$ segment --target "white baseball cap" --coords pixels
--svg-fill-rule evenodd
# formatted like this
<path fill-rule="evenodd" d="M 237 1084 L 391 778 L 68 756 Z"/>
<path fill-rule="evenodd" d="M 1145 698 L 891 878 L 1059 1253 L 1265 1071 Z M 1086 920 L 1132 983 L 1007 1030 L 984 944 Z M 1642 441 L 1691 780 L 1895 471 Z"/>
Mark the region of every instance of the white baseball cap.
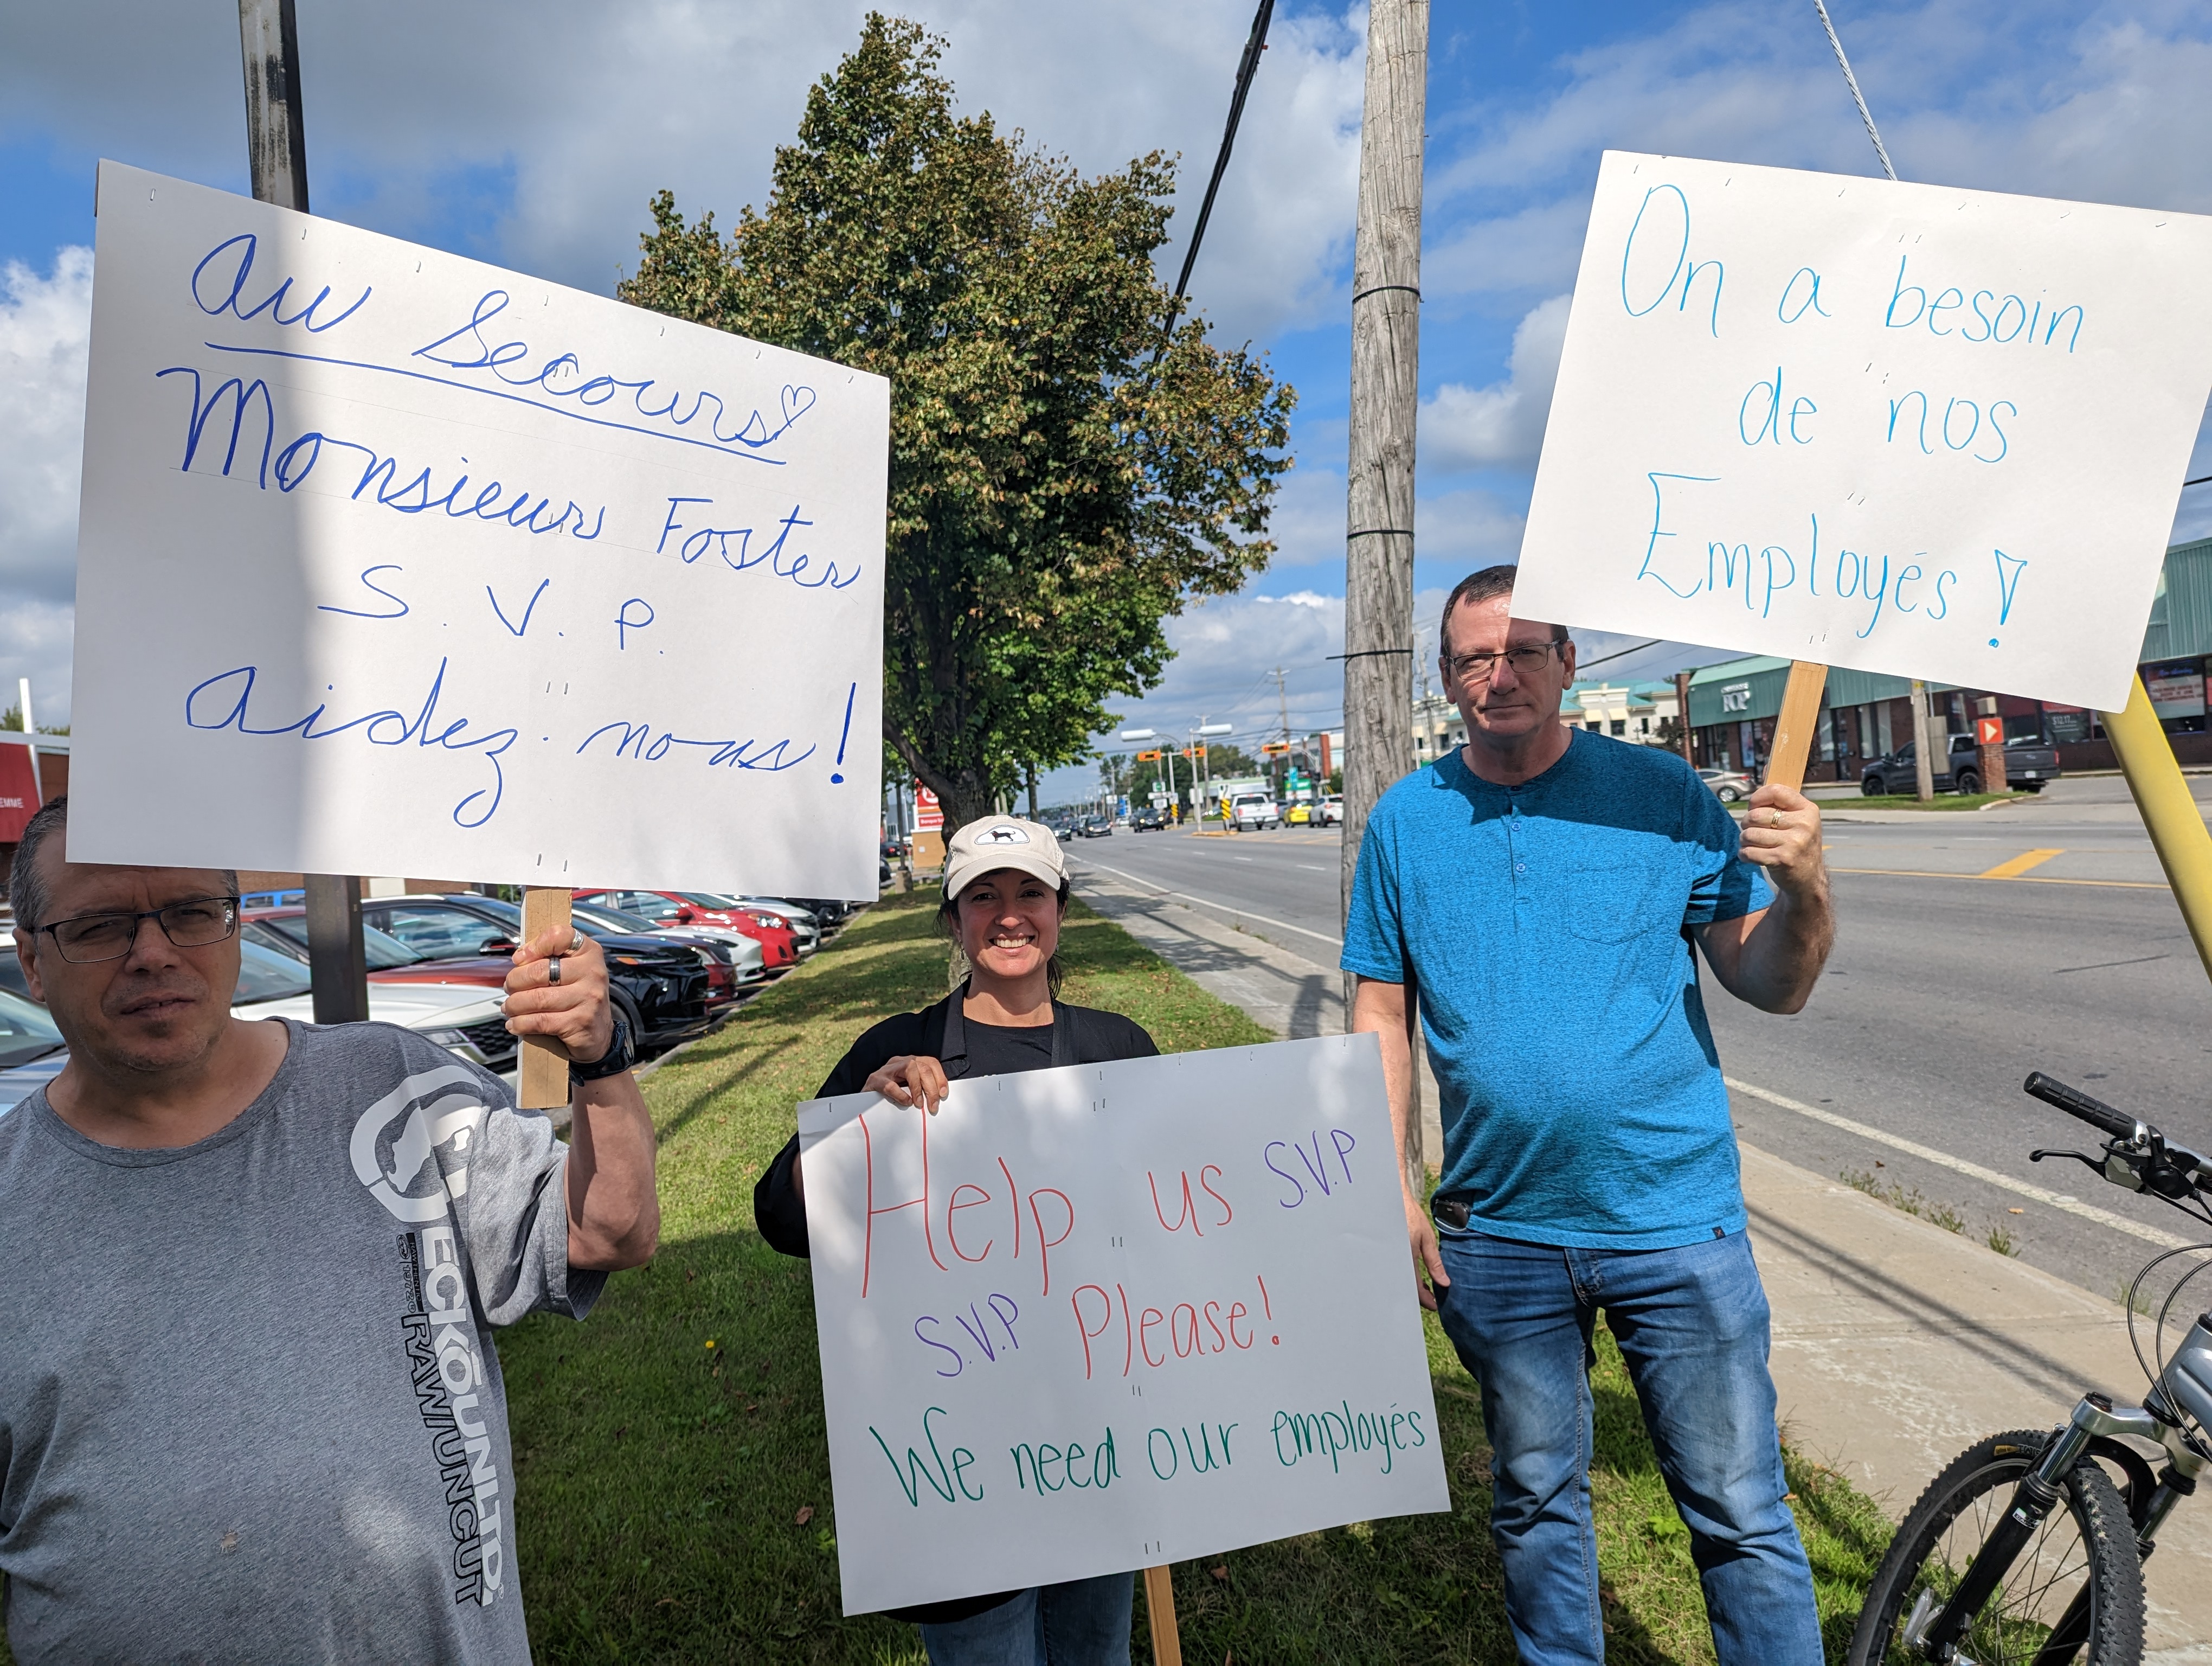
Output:
<path fill-rule="evenodd" d="M 1059 889 L 1066 882 L 1066 865 L 1057 836 L 1048 829 L 1035 822 L 1004 816 L 994 816 L 969 823 L 955 832 L 946 846 L 943 886 L 946 899 L 956 898 L 969 884 L 989 873 L 1010 867 L 1033 876 Z"/>

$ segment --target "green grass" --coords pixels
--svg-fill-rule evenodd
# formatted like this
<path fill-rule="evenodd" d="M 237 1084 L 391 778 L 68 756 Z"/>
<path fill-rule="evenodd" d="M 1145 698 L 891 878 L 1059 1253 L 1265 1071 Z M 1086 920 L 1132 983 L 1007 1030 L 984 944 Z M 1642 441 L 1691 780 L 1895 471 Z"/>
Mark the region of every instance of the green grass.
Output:
<path fill-rule="evenodd" d="M 920 1666 L 911 1627 L 839 1614 L 831 1501 L 807 1269 L 767 1250 L 751 1229 L 750 1185 L 792 1128 L 792 1115 L 867 1022 L 939 996 L 946 963 L 924 897 L 887 900 L 730 1026 L 649 1079 L 647 1092 L 663 1131 L 664 1250 L 652 1268 L 619 1277 L 586 1325 L 532 1319 L 503 1340 L 520 1485 L 518 1554 L 541 1661 L 793 1662 Z M 1455 1503 L 1453 1514 L 1361 1524 L 1177 1566 L 1177 1604 L 1186 1659 L 1194 1663 L 1495 1662 L 1512 1658 L 1487 1521 L 1489 1472 L 1475 1389 L 1431 1320 L 1428 1340 Z M 1666 1496 L 1618 1350 L 1601 1330 L 1595 1492 L 1611 1657 L 1620 1663 L 1705 1663 L 1712 1657 L 1686 1533 Z M 1130 1013 L 1169 1050 L 1264 1040 L 1251 1020 L 1200 990 L 1114 927 L 1076 905 L 1066 933 L 1067 998 Z M 1889 1530 L 1876 1508 L 1835 1477 L 1792 1459 L 1790 1471 L 1836 1658 Z M 1150 1658 L 1140 1593 L 1136 1657 Z"/>
<path fill-rule="evenodd" d="M 887 899 L 716 1036 L 654 1073 L 645 1088 L 660 1130 L 664 1247 L 652 1266 L 617 1277 L 587 1323 L 538 1316 L 501 1336 L 518 1471 L 517 1557 L 537 1658 L 544 1663 L 820 1663 L 848 1666 L 922 1666 L 911 1626 L 840 1614 L 828 1461 L 807 1268 L 767 1250 L 752 1227 L 750 1187 L 843 1049 L 869 1022 L 941 996 L 947 959 L 924 897 Z M 1487 1523 L 1490 1469 L 1476 1391 L 1431 1317 L 1426 1333 L 1454 1505 L 1452 1513 L 1358 1524 L 1176 1566 L 1175 1576 L 1184 1657 L 1194 1666 L 1508 1662 L 1513 1657 Z M 1598 1331 L 1595 1494 L 1609 1660 L 1620 1666 L 1688 1666 L 1713 1660 L 1686 1534 L 1667 1497 L 1619 1351 Z M 1069 1000 L 1128 1012 L 1170 1050 L 1258 1043 L 1265 1032 L 1077 903 L 1065 936 Z M 1813 1563 L 1830 1659 L 1838 1661 L 1889 1528 L 1875 1505 L 1836 1476 L 1786 1454 L 1796 1508 Z M 1152 1659 L 1140 1589 L 1134 1657 Z"/>
<path fill-rule="evenodd" d="M 1925 1220 L 1956 1235 L 1964 1233 L 1966 1218 L 1951 1205 L 1927 1200 L 1917 1188 L 1908 1189 L 1899 1183 L 1886 1183 L 1870 1170 L 1846 1169 L 1838 1175 L 1845 1183 L 1887 1205 Z M 2020 1242 L 2007 1225 L 2000 1222 L 1989 1225 L 1982 1240 L 1990 1250 L 2010 1258 L 2018 1256 Z"/>

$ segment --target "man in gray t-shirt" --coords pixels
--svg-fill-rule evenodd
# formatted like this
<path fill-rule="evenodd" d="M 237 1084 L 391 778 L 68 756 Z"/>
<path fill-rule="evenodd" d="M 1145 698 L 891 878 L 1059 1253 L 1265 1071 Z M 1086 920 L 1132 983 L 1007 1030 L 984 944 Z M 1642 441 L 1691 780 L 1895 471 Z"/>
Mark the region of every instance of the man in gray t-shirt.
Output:
<path fill-rule="evenodd" d="M 331 1028 L 231 1018 L 237 964 L 235 882 L 224 873 L 67 864 L 57 805 L 18 853 L 15 897 L 25 969 L 72 1048 L 64 1072 L 0 1120 L 0 1548 L 9 1639 L 20 1662 L 527 1662 L 529 1657 L 514 1543 L 514 1475 L 494 1328 L 540 1310 L 583 1316 L 612 1268 L 641 1262 L 654 1246 L 651 1129 L 608 1009 L 604 964 L 587 941 L 525 945 L 510 982 L 510 1026 L 556 1037 L 580 1066 L 571 1147 L 540 1114 L 518 1112 L 502 1083 L 410 1031 L 374 1023 Z"/>

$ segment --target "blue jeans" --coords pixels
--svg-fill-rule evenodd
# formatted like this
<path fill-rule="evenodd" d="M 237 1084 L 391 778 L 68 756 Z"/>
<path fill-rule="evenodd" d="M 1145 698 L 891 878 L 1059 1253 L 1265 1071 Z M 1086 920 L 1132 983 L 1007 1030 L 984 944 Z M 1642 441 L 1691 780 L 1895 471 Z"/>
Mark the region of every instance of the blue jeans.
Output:
<path fill-rule="evenodd" d="M 1451 1285 L 1438 1292 L 1442 1324 L 1481 1390 L 1483 1415 L 1493 1448 L 1492 1535 L 1502 1559 L 1509 1622 L 1525 1666 L 1596 1666 L 1605 1655 L 1589 1473 L 1594 1436 L 1590 1340 L 1596 1311 L 1602 1309 L 1632 1376 L 1665 1481 L 1688 1529 L 1720 1666 L 1820 1666 L 1823 1657 L 1809 1566 L 1787 1503 L 1768 1358 L 1770 1314 L 1747 1239 L 1741 1232 L 1667 1250 L 1623 1252 L 1542 1246 L 1439 1227 L 1440 1249 Z"/>
<path fill-rule="evenodd" d="M 925 1624 L 919 1627 L 931 1666 L 1129 1666 L 1133 1574 L 1121 1573 L 1029 1589 L 1006 1602 L 966 1620 L 947 1624 Z"/>

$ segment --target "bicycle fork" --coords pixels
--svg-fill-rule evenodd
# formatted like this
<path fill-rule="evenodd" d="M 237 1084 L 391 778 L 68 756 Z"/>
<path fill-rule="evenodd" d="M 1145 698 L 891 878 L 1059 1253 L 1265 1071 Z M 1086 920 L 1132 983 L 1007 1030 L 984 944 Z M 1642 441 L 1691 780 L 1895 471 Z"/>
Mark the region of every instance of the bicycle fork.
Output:
<path fill-rule="evenodd" d="M 2140 1558 L 2148 1558 L 2158 1530 L 2182 1499 L 2191 1494 L 2208 1461 L 2191 1447 L 2176 1419 L 2161 1417 L 2143 1407 L 2114 1407 L 2103 1394 L 2086 1395 L 2015 1488 L 2011 1505 L 1976 1555 L 1951 1598 L 1938 1609 L 1934 1591 L 1923 1590 L 1904 1626 L 1905 1645 L 1923 1658 L 1945 1663 L 1958 1661 L 1958 1642 L 2060 1499 L 2063 1481 L 2086 1456 L 2111 1456 L 2129 1474 L 2128 1503 Z M 2150 1399 L 2165 1391 L 2196 1414 L 2198 1399 L 2212 1415 L 2212 1328 L 2201 1318 L 2188 1342 L 2202 1345 L 2197 1376 L 2176 1369 L 2191 1349 L 2185 1344 Z M 2088 1637 L 2091 1585 L 2083 1584 L 2039 1652 L 2038 1660 L 2069 1661 Z M 2154 1442 L 2165 1449 L 2169 1461 L 2153 1485 L 2149 1465 L 2138 1452 L 2118 1444 L 2124 1435 Z"/>

